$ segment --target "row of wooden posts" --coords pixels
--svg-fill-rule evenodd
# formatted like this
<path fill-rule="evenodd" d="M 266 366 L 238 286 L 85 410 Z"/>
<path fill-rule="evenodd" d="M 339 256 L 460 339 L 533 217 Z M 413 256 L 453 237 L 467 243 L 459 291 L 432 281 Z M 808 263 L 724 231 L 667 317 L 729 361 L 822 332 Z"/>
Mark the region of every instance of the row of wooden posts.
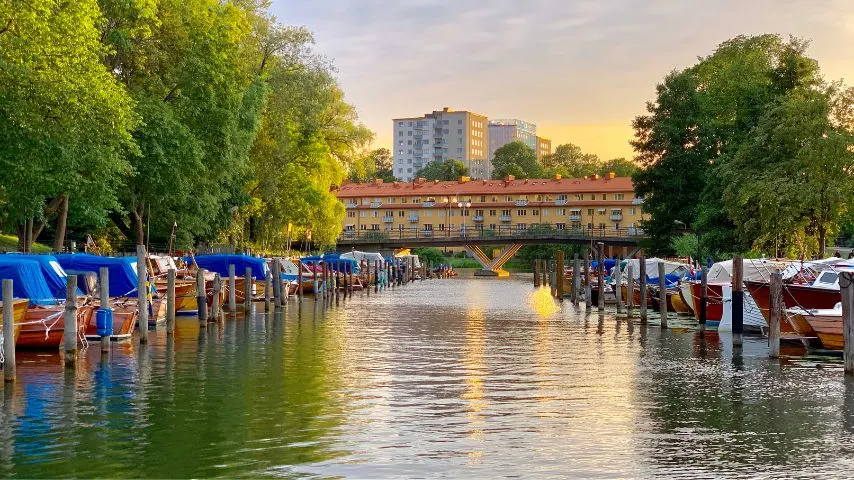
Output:
<path fill-rule="evenodd" d="M 372 288 L 375 294 L 386 288 L 401 287 L 416 280 L 415 258 L 409 257 L 395 262 L 362 262 L 361 267 L 366 272 L 369 279 L 373 273 L 373 285 L 362 285 L 362 292 L 370 296 Z M 13 309 L 14 302 L 13 282 L 10 278 L 2 281 L 4 377 L 6 382 L 14 381 L 16 377 L 16 366 Z M 346 297 L 353 294 L 354 273 L 351 269 L 339 278 L 330 265 L 323 263 L 321 267 L 322 278 L 314 277 L 314 302 L 338 303 L 339 295 Z M 63 348 L 65 364 L 76 365 L 78 345 L 77 304 L 77 275 L 68 275 L 67 280 L 66 299 L 64 313 L 64 329 Z M 209 321 L 215 321 L 224 312 L 219 300 L 224 280 L 216 273 L 213 282 L 213 302 L 208 313 L 204 268 L 199 268 L 196 273 L 196 292 L 199 322 L 205 324 Z M 289 296 L 287 285 L 281 277 L 283 259 L 275 258 L 272 263 L 272 272 L 266 272 L 264 307 L 266 313 L 286 307 Z M 166 335 L 173 335 L 175 326 L 176 271 L 170 268 L 167 273 L 166 303 Z M 148 294 L 138 295 L 138 322 L 141 344 L 148 343 Z M 140 245 L 137 249 L 137 269 L 138 277 L 137 292 L 149 292 L 145 247 Z M 254 280 L 251 267 L 246 267 L 244 274 L 244 312 L 251 312 Z M 228 308 L 232 313 L 237 311 L 235 265 L 231 264 L 228 270 Z M 109 306 L 109 270 L 103 266 L 99 271 L 100 293 L 100 306 Z M 303 296 L 303 265 L 300 260 L 298 267 L 297 305 L 301 308 Z M 432 262 L 421 262 L 420 279 L 433 278 Z M 101 350 L 104 354 L 110 351 L 111 337 L 105 334 L 101 339 Z M 381 285 L 379 272 L 386 274 L 386 283 Z M 435 278 L 448 278 L 447 273 L 439 273 Z"/>
<path fill-rule="evenodd" d="M 845 375 L 854 375 L 854 272 L 840 272 L 844 346 L 843 355 Z M 769 343 L 769 357 L 776 358 L 780 357 L 781 329 L 781 320 L 785 314 L 783 295 L 783 276 L 779 269 L 770 275 Z M 566 268 L 563 251 L 557 250 L 551 262 L 545 259 L 535 259 L 533 264 L 534 286 L 550 286 L 553 295 L 563 302 L 565 296 L 564 287 L 564 272 Z M 744 303 L 743 276 L 743 257 L 737 255 L 733 260 L 733 268 L 731 277 L 732 293 L 732 342 L 735 347 L 743 346 L 743 307 Z M 581 258 L 575 253 L 572 265 L 573 288 L 569 296 L 572 303 L 578 305 L 583 297 L 587 312 L 592 309 L 590 273 L 592 257 Z M 626 269 L 626 287 L 627 297 L 624 302 L 621 289 L 623 273 L 619 267 L 614 270 L 616 312 L 618 317 L 633 317 L 634 299 L 632 294 L 634 287 L 634 277 L 633 264 L 629 263 Z M 648 324 L 646 258 L 642 256 L 638 258 L 640 299 L 639 316 L 641 324 Z M 659 262 L 658 269 L 660 327 L 668 329 L 668 313 L 664 262 Z M 604 243 L 598 242 L 595 251 L 598 262 L 597 268 L 598 272 L 597 286 L 598 290 L 597 307 L 600 312 L 605 311 L 604 292 Z M 698 308 L 698 329 L 705 332 L 708 301 L 707 266 L 702 266 L 701 292 Z M 583 277 L 579 275 L 583 264 Z"/>

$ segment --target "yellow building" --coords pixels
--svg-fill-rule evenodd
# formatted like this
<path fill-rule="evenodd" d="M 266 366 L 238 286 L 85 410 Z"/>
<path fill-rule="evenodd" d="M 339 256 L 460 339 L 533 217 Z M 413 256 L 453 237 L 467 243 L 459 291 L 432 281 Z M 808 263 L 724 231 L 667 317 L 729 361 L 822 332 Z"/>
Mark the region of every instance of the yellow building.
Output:
<path fill-rule="evenodd" d="M 422 237 L 491 231 L 504 235 L 528 229 L 533 225 L 547 224 L 559 230 L 586 230 L 598 235 L 634 235 L 638 233 L 643 200 L 635 197 L 630 177 L 615 177 L 613 173 L 602 177 L 595 175 L 585 178 L 562 179 L 558 174 L 554 178 L 518 180 L 510 176 L 502 180 L 474 180 L 464 177 L 457 181 L 428 181 L 420 178 L 410 182 L 383 183 L 379 178 L 372 183 L 344 184 L 335 193 L 346 209 L 342 229 L 343 237 L 355 236 L 356 232 L 375 231 L 394 235 Z"/>

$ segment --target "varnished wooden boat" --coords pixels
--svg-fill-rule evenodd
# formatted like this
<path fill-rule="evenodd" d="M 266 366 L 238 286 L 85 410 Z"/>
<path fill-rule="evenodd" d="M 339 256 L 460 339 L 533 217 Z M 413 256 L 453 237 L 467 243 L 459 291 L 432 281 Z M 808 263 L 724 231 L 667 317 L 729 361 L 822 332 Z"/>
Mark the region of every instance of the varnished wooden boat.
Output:
<path fill-rule="evenodd" d="M 689 315 L 693 313 L 686 303 L 682 300 L 680 290 L 672 291 L 668 291 L 668 299 L 674 311 L 679 314 Z"/>
<path fill-rule="evenodd" d="M 137 324 L 138 318 L 138 309 L 128 306 L 113 306 L 113 333 L 111 337 L 112 341 L 121 341 L 130 339 Z M 87 339 L 92 340 L 101 339 L 97 332 L 97 324 L 96 315 L 92 314 L 89 322 L 86 326 L 84 332 Z"/>
<path fill-rule="evenodd" d="M 807 285 L 783 284 L 783 296 L 784 308 L 794 308 L 799 307 L 807 310 L 814 309 L 833 309 L 836 304 L 841 301 L 841 294 L 839 290 L 812 287 Z M 767 321 L 770 303 L 770 287 L 768 283 L 753 281 L 744 281 L 745 286 L 752 296 L 763 314 Z"/>
<path fill-rule="evenodd" d="M 36 306 L 28 309 L 15 346 L 19 348 L 44 349 L 54 349 L 59 348 L 63 341 L 65 325 L 64 320 L 64 306 L 58 306 L 44 307 Z M 94 306 L 78 306 L 77 313 L 78 335 L 84 333 L 94 314 Z"/>
<path fill-rule="evenodd" d="M 841 310 L 837 313 L 830 311 L 826 313 L 814 314 L 805 314 L 799 313 L 793 316 L 800 316 L 811 328 L 815 333 L 824 348 L 831 350 L 840 350 L 844 349 L 843 328 Z"/>
<path fill-rule="evenodd" d="M 16 342 L 19 337 L 20 331 L 26 315 L 29 305 L 29 299 L 13 299 L 13 311 L 14 337 Z M 0 316 L 0 331 L 2 331 L 3 321 L 2 316 Z M 0 308 L 1 310 L 4 302 L 0 301 Z"/>

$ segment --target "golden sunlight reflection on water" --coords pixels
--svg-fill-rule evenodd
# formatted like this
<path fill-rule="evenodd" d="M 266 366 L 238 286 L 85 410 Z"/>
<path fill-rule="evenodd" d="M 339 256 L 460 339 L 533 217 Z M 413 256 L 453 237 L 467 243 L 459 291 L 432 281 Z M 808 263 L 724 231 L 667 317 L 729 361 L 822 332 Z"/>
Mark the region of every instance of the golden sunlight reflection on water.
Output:
<path fill-rule="evenodd" d="M 548 287 L 542 287 L 532 291 L 528 297 L 528 304 L 535 313 L 542 318 L 546 318 L 551 316 L 560 311 L 560 307 L 551 295 L 550 288 Z"/>

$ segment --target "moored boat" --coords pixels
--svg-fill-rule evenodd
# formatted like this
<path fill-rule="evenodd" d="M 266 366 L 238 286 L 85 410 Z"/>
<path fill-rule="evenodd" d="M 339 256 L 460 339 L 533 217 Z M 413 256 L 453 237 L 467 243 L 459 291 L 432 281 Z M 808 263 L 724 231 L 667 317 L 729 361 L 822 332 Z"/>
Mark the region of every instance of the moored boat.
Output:
<path fill-rule="evenodd" d="M 808 310 L 799 308 L 791 309 L 787 309 L 786 313 L 795 319 L 795 321 L 806 323 L 818 338 L 823 348 L 831 350 L 842 350 L 844 346 L 842 314 L 841 303 L 837 303 L 834 308 L 826 309 L 812 309 Z"/>
<path fill-rule="evenodd" d="M 25 320 L 26 313 L 29 306 L 29 299 L 14 299 L 12 303 L 13 305 L 13 311 L 12 318 L 14 326 L 14 336 L 16 343 L 19 336 L 22 324 Z M 3 321 L 2 316 L 0 316 L 0 331 L 2 331 Z M 3 306 L 3 302 L 0 300 L 0 310 Z"/>

